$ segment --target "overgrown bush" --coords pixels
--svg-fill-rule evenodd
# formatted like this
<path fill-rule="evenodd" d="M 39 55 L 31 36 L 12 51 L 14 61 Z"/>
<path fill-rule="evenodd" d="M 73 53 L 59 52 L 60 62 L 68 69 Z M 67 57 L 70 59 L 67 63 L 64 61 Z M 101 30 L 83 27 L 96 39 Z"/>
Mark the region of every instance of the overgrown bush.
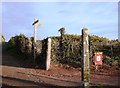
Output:
<path fill-rule="evenodd" d="M 81 63 L 82 53 L 82 39 L 80 35 L 73 35 L 65 34 L 61 37 L 62 36 L 54 36 L 50 37 L 52 40 L 51 61 L 51 63 L 58 64 L 66 64 L 75 67 L 80 67 Z M 90 58 L 92 58 L 93 53 L 96 52 L 103 52 L 104 57 L 103 58 L 103 63 L 105 64 L 112 65 L 116 65 L 120 66 L 119 61 L 120 63 L 120 41 L 119 43 L 116 39 L 115 44 L 114 41 L 111 41 L 106 38 L 95 36 L 89 36 L 90 44 Z M 16 36 L 11 38 L 8 44 L 8 49 L 12 49 L 13 48 L 21 54 L 28 58 L 31 58 L 31 54 L 33 57 L 33 37 L 30 38 L 30 39 L 25 36 L 22 34 Z M 37 60 L 38 64 L 42 64 L 45 63 L 47 46 L 47 39 L 45 39 L 37 41 L 36 47 L 37 47 L 36 51 L 37 56 Z"/>
<path fill-rule="evenodd" d="M 6 50 L 9 50 L 14 49 L 14 44 L 10 41 L 9 41 L 6 47 Z"/>
<path fill-rule="evenodd" d="M 81 56 L 81 43 L 80 45 L 81 41 L 80 43 L 81 39 L 80 36 L 74 35 L 70 35 L 66 34 L 61 37 L 63 37 L 62 40 L 60 36 L 55 37 L 51 37 L 52 39 L 52 54 L 51 59 L 52 57 L 52 63 L 59 63 L 66 64 L 76 67 L 80 66 Z"/>
<path fill-rule="evenodd" d="M 24 57 L 25 58 L 29 58 L 30 55 L 31 57 L 32 49 L 32 44 L 31 40 L 30 40 L 23 34 L 19 34 L 21 35 L 17 35 L 11 38 L 8 43 L 6 48 L 7 50 L 14 49 L 15 50 L 15 54 L 16 53 L 19 55 Z"/>

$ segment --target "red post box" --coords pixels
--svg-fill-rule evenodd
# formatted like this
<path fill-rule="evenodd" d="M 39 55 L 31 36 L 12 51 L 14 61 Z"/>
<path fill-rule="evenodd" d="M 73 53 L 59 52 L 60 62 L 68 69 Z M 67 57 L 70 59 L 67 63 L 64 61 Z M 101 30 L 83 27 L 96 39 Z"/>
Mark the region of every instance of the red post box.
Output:
<path fill-rule="evenodd" d="M 102 56 L 103 58 L 102 52 L 95 52 L 94 55 L 94 64 L 97 65 L 102 65 Z"/>

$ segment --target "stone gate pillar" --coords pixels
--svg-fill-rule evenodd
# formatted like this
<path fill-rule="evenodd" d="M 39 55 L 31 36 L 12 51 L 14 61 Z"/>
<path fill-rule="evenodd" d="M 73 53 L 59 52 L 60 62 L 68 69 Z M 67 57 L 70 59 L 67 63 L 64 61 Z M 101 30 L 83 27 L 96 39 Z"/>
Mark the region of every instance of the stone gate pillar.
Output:
<path fill-rule="evenodd" d="M 46 63 L 46 70 L 49 70 L 50 68 L 51 56 L 51 38 L 48 38 L 47 43 L 47 50 Z"/>

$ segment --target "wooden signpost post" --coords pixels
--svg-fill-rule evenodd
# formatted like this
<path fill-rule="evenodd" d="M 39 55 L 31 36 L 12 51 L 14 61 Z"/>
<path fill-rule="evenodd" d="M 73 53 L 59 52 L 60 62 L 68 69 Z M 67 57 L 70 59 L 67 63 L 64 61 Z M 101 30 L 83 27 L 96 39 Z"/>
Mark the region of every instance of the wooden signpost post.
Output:
<path fill-rule="evenodd" d="M 88 35 L 88 29 L 87 28 L 83 28 L 82 31 L 82 48 L 83 46 L 82 53 L 82 84 L 83 88 L 89 88 L 89 80 L 90 82 L 89 78 L 90 79 L 89 75 L 90 77 L 89 73 L 90 75 L 89 61 L 89 48 Z"/>
<path fill-rule="evenodd" d="M 37 26 L 41 26 L 43 24 L 36 24 L 40 21 L 36 19 L 34 19 L 34 23 L 32 24 L 34 27 L 34 62 L 35 64 L 36 52 L 35 54 L 36 48 L 36 34 L 37 28 L 36 30 Z"/>

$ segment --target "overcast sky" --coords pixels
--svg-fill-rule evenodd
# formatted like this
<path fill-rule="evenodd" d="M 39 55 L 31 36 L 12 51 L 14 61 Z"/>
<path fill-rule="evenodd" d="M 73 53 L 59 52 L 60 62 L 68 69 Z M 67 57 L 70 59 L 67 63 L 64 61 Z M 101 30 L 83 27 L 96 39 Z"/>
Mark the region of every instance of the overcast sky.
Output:
<path fill-rule="evenodd" d="M 103 37 L 105 37 L 111 39 L 118 39 L 118 3 L 116 2 L 35 2 L 37 3 L 29 2 L 3 2 L 2 5 L 2 33 L 7 41 L 13 36 L 17 35 L 21 33 L 25 34 L 28 37 L 34 36 L 33 35 L 34 30 L 32 24 L 35 18 L 39 19 L 40 21 L 39 23 L 43 25 L 41 27 L 37 27 L 37 39 L 40 40 L 49 36 L 56 36 L 60 35 L 58 31 L 61 27 L 65 27 L 66 33 L 69 34 L 75 34 L 79 35 L 81 34 L 81 30 L 84 26 L 85 27 L 89 29 L 89 34 L 92 35 L 97 35 Z"/>

